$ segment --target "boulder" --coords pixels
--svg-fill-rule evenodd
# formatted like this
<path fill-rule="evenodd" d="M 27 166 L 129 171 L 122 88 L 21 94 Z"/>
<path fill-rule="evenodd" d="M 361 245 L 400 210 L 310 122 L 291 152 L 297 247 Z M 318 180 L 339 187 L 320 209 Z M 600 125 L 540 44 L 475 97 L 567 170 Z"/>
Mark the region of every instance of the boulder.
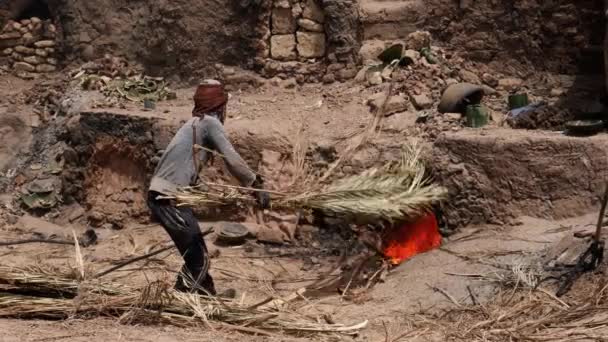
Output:
<path fill-rule="evenodd" d="M 290 8 L 274 8 L 272 12 L 272 34 L 290 34 L 295 32 L 297 27 L 295 18 L 293 17 L 292 12 Z"/>
<path fill-rule="evenodd" d="M 271 43 L 270 50 L 272 58 L 276 59 L 285 60 L 293 60 L 297 58 L 296 51 L 296 42 L 295 35 L 289 34 L 287 35 L 273 35 L 271 38 Z"/>
<path fill-rule="evenodd" d="M 325 55 L 326 47 L 325 34 L 321 33 L 303 32 L 297 32 L 297 49 L 300 56 L 306 58 L 311 58 L 322 57 Z"/>

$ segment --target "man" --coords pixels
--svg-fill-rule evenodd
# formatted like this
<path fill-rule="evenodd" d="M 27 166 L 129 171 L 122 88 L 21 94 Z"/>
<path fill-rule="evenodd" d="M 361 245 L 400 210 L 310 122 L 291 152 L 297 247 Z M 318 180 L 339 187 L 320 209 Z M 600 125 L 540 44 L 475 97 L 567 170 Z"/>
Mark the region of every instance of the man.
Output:
<path fill-rule="evenodd" d="M 218 152 L 223 158 L 230 173 L 239 180 L 242 186 L 262 189 L 262 179 L 253 172 L 235 150 L 227 138 L 223 126 L 226 116 L 227 96 L 221 83 L 214 80 L 206 80 L 198 87 L 194 96 L 193 117 L 180 128 L 166 149 L 156 168 L 149 188 L 148 205 L 153 215 L 161 224 L 173 240 L 183 258 L 185 263 L 175 285 L 176 290 L 187 292 L 194 291 L 210 295 L 216 295 L 216 290 L 212 278 L 209 274 L 209 259 L 207 249 L 197 221 L 190 207 L 176 207 L 171 200 L 158 198 L 159 196 L 170 195 L 180 187 L 196 184 L 200 169 L 209 159 L 211 150 Z M 269 205 L 269 195 L 262 191 L 255 191 L 255 195 L 260 205 L 266 209 Z"/>

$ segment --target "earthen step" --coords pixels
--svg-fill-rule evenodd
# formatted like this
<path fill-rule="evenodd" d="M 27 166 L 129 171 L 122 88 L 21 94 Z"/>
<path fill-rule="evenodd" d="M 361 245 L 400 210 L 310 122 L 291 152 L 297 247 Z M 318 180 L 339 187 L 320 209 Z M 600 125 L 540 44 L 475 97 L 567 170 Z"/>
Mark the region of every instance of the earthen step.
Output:
<path fill-rule="evenodd" d="M 417 29 L 417 24 L 420 18 L 420 14 L 424 11 L 424 5 L 422 1 L 418 0 L 362 0 L 360 3 L 361 22 L 363 23 L 364 35 L 364 39 L 376 39 L 387 40 L 403 38 Z"/>

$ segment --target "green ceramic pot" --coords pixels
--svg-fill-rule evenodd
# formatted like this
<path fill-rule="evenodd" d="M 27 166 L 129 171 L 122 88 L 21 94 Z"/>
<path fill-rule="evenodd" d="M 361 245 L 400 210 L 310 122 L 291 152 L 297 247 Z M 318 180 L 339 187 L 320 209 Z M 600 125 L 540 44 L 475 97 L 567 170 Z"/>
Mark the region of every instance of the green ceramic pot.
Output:
<path fill-rule="evenodd" d="M 486 108 L 480 104 L 476 104 L 474 105 L 470 105 L 466 107 L 466 111 L 465 115 L 466 121 L 466 126 L 476 128 L 482 127 L 488 124 L 489 120 L 489 115 Z"/>
<path fill-rule="evenodd" d="M 512 110 L 524 107 L 528 105 L 529 105 L 529 99 L 527 94 L 513 94 L 508 97 L 509 110 Z"/>

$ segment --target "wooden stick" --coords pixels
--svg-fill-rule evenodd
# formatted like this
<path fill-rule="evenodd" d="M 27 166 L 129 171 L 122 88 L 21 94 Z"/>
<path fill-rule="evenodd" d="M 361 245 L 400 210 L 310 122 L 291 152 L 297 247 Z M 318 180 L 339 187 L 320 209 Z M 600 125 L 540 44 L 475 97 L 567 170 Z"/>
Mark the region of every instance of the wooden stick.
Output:
<path fill-rule="evenodd" d="M 602 224 L 608 202 L 608 182 L 607 182 L 604 195 L 602 202 L 595 233 L 594 238 L 595 242 L 599 243 L 601 239 Z"/>
<path fill-rule="evenodd" d="M 119 264 L 104 271 L 98 273 L 93 277 L 95 278 L 99 278 L 117 270 L 131 264 L 157 255 L 161 253 L 169 250 L 174 248 L 174 246 L 172 245 L 160 249 L 158 250 L 141 256 L 130 259 Z"/>
<path fill-rule="evenodd" d="M 34 243 L 46 243 L 51 244 L 70 245 L 74 245 L 74 242 L 68 241 L 57 240 L 41 239 L 28 239 L 26 240 L 20 240 L 14 241 L 0 242 L 0 247 L 5 246 L 9 246 L 25 244 Z"/>

